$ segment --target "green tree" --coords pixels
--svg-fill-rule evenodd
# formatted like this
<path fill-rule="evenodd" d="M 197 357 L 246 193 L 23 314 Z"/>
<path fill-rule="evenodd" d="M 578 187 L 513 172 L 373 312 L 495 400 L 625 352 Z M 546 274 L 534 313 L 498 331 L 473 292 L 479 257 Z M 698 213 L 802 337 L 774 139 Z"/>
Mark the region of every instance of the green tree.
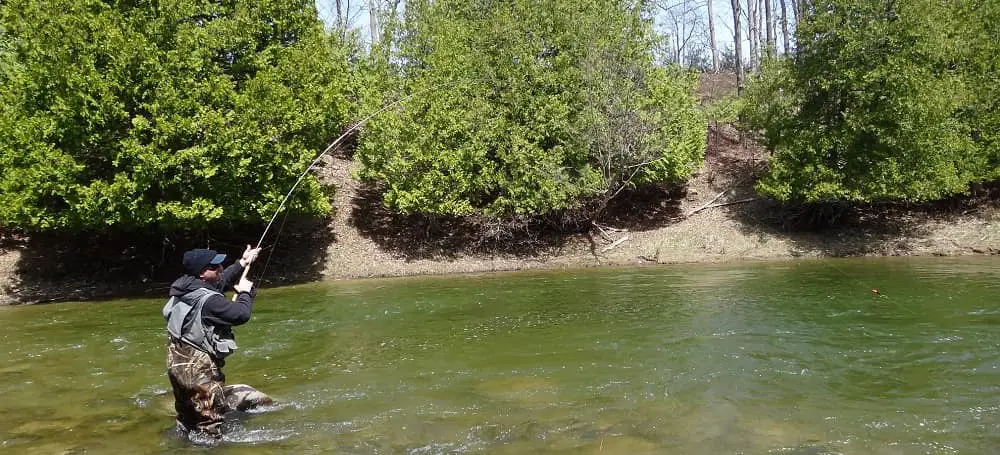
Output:
<path fill-rule="evenodd" d="M 500 219 L 540 215 L 611 197 L 623 186 L 682 180 L 701 162 L 704 146 L 704 127 L 694 108 L 693 78 L 674 70 L 654 67 L 652 56 L 654 37 L 638 2 L 603 0 L 516 0 L 510 1 L 409 1 L 397 36 L 395 61 L 402 88 L 394 92 L 406 100 L 388 114 L 374 119 L 366 129 L 357 156 L 364 165 L 360 177 L 385 186 L 384 203 L 399 212 L 438 215 L 481 215 Z"/>
<path fill-rule="evenodd" d="M 155 224 L 166 228 L 199 227 L 221 221 L 256 221 L 269 215 L 318 149 L 338 131 L 348 115 L 349 71 L 346 47 L 325 37 L 312 0 L 225 1 L 171 0 L 156 3 L 88 0 L 9 0 L 0 6 L 0 224 L 38 230 L 63 229 L 138 228 Z M 293 210 L 318 214 L 330 208 L 317 181 L 308 180 L 293 202 Z"/>
<path fill-rule="evenodd" d="M 863 0 L 817 0 L 797 30 L 798 51 L 792 60 L 771 61 L 748 89 L 746 118 L 751 129 L 763 131 L 764 144 L 773 152 L 769 173 L 759 184 L 759 190 L 778 199 L 799 202 L 840 201 L 929 200 L 965 191 L 971 181 L 982 179 L 987 165 L 983 149 L 974 143 L 968 123 L 959 114 L 970 105 L 973 95 L 960 62 L 964 50 L 955 32 L 965 27 L 956 11 L 957 2 L 915 0 L 904 2 L 874 2 Z"/>
<path fill-rule="evenodd" d="M 962 70 L 968 77 L 969 85 L 974 92 L 973 104 L 962 113 L 961 118 L 970 124 L 973 138 L 989 161 L 987 180 L 1000 180 L 1000 3 L 990 0 L 976 0 L 962 3 L 959 20 L 966 25 L 960 29 L 960 45 L 965 57 L 960 62 Z"/>

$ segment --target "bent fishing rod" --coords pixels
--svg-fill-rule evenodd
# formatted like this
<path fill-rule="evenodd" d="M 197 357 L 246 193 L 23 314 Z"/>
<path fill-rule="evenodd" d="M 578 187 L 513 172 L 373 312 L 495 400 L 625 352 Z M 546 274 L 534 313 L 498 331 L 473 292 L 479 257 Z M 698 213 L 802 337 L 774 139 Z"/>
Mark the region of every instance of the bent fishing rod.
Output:
<path fill-rule="evenodd" d="M 438 86 L 433 86 L 426 89 L 411 94 L 385 106 L 368 115 L 355 123 L 331 143 L 314 158 L 303 172 L 298 177 L 279 205 L 267 224 L 260 238 L 257 243 L 256 248 L 260 248 L 269 230 L 299 185 L 314 167 L 318 164 L 320 160 L 339 145 L 346 137 L 359 128 L 372 118 L 394 107 L 407 101 L 415 96 L 451 83 Z M 252 265 L 248 264 L 244 269 L 240 281 L 245 280 Z M 238 292 L 233 295 L 233 301 L 237 300 Z"/>

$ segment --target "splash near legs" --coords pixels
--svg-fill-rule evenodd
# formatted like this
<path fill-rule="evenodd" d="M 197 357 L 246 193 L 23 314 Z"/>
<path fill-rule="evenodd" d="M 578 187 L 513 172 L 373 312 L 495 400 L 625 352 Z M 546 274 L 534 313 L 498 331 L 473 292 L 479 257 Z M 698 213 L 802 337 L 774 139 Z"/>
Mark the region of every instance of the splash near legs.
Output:
<path fill-rule="evenodd" d="M 273 404 L 273 399 L 251 386 L 244 384 L 236 384 L 232 385 L 225 385 L 224 390 L 225 401 L 229 409 L 244 412 L 263 406 Z"/>

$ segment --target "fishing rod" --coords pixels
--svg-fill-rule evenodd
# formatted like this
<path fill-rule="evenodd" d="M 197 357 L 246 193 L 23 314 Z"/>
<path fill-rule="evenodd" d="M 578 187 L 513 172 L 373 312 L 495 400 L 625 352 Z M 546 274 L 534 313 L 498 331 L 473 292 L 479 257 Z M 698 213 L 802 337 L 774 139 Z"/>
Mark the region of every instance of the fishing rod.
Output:
<path fill-rule="evenodd" d="M 409 100 L 415 96 L 429 91 L 445 85 L 455 84 L 453 83 L 433 86 L 406 96 L 379 109 L 365 117 L 355 123 L 345 131 L 316 156 L 299 176 L 288 192 L 286 194 L 267 224 L 257 244 L 256 248 L 260 248 L 271 227 L 282 210 L 290 199 L 295 190 L 313 168 L 318 164 L 320 160 L 336 147 L 344 139 L 374 117 L 388 110 Z M 240 281 L 245 280 L 251 267 L 251 263 L 245 267 L 241 276 Z M 238 292 L 233 297 L 233 301 L 237 300 Z"/>

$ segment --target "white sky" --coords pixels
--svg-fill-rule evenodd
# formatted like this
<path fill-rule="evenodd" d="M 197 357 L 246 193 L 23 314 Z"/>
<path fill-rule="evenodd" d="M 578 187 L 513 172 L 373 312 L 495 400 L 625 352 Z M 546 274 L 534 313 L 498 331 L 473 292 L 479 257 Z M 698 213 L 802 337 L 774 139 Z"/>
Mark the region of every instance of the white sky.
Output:
<path fill-rule="evenodd" d="M 717 45 L 720 50 L 733 45 L 732 30 L 733 19 L 730 0 L 708 0 L 713 2 L 714 15 L 716 19 L 716 33 Z M 371 0 L 341 0 L 343 6 L 348 12 L 348 20 L 351 27 L 360 29 L 366 42 L 370 39 L 369 32 L 369 20 L 368 7 Z M 315 0 L 320 19 L 330 26 L 336 22 L 336 8 L 334 0 Z M 707 43 L 707 9 L 704 3 L 701 4 L 697 14 L 703 23 L 704 31 L 699 31 L 700 36 L 693 39 Z M 668 30 L 667 26 L 668 22 L 663 11 L 658 9 L 657 30 L 662 33 Z M 778 0 L 772 0 L 775 16 L 780 15 L 780 5 Z M 665 4 L 676 5 L 681 3 L 685 0 L 658 0 Z M 746 35 L 744 31 L 744 56 L 748 53 L 748 44 L 746 40 Z M 776 32 L 779 49 L 781 46 L 781 40 L 780 27 Z M 686 0 L 690 3 L 702 2 L 703 0 Z M 746 4 L 748 0 L 741 0 L 741 4 Z M 791 10 L 787 12 L 791 17 Z M 790 23 L 793 18 L 789 17 Z"/>
<path fill-rule="evenodd" d="M 348 18 L 351 26 L 362 29 L 367 34 L 369 26 L 368 5 L 370 0 L 341 0 L 342 7 L 349 11 Z M 320 19 L 324 21 L 328 26 L 332 26 L 336 20 L 336 5 L 334 0 L 316 0 L 316 5 Z"/>

